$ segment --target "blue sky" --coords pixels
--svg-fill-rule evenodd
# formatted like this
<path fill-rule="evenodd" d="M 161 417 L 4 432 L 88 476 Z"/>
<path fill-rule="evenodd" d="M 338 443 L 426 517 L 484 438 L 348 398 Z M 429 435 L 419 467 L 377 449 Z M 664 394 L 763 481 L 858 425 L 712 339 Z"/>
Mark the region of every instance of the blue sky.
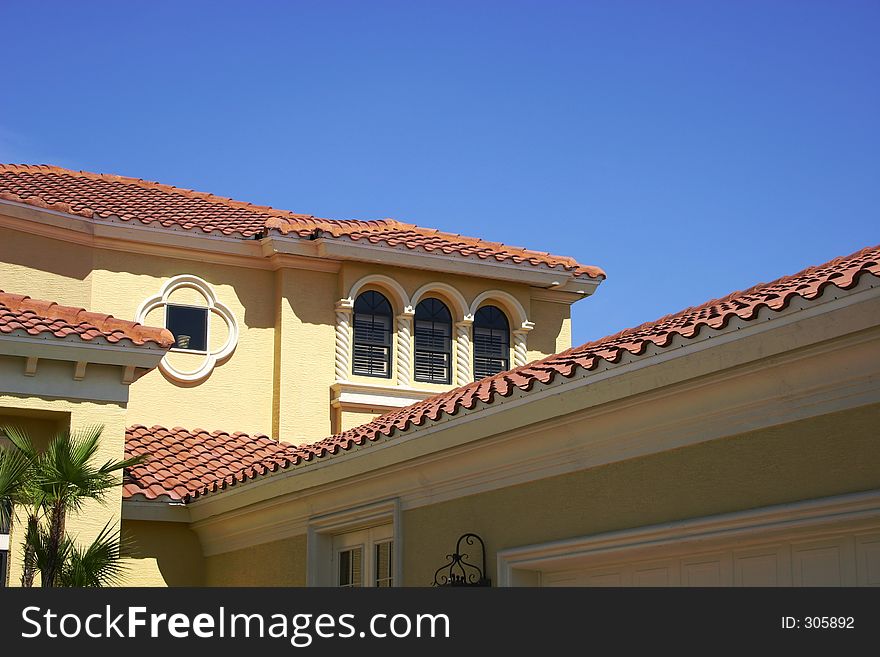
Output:
<path fill-rule="evenodd" d="M 880 241 L 880 3 L 791 1 L 517 2 L 64 2 L 16 3 L 0 2 L 6 67 L 0 98 L 0 161 L 41 163 L 145 178 L 324 217 L 365 219 L 387 217 L 566 255 L 606 268 L 609 278 L 596 295 L 574 307 L 574 340 L 577 344 Z"/>

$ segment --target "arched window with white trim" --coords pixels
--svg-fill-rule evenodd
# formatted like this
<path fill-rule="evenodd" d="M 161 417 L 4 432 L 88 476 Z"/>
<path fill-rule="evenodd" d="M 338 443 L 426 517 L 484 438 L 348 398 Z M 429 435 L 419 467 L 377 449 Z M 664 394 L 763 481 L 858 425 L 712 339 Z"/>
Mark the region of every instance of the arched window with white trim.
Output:
<path fill-rule="evenodd" d="M 473 351 L 474 375 L 475 381 L 510 369 L 510 326 L 506 314 L 497 307 L 492 305 L 487 305 L 479 308 L 474 317 L 473 330 Z"/>
<path fill-rule="evenodd" d="M 415 345 L 414 364 L 416 381 L 430 383 L 447 384 L 451 383 L 452 341 L 452 318 L 448 307 L 437 298 L 426 298 L 418 304 L 415 311 Z"/>
<path fill-rule="evenodd" d="M 391 378 L 392 324 L 392 308 L 387 298 L 379 292 L 370 290 L 359 295 L 354 304 L 354 328 L 353 373 L 357 375 L 385 378 Z"/>

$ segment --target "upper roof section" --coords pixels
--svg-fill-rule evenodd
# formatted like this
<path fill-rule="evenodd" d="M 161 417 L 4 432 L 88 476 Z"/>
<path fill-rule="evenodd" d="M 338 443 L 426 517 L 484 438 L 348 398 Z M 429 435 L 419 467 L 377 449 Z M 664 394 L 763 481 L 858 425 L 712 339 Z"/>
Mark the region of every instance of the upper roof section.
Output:
<path fill-rule="evenodd" d="M 134 322 L 118 319 L 110 315 L 87 311 L 81 308 L 62 306 L 54 302 L 35 299 L 22 295 L 7 293 L 0 290 L 0 334 L 64 338 L 72 336 L 86 342 L 96 343 L 103 341 L 113 344 L 137 346 L 153 346 L 168 350 L 174 342 L 174 337 L 167 329 L 147 326 Z"/>
<path fill-rule="evenodd" d="M 510 264 L 524 267 L 560 271 L 579 278 L 603 279 L 605 275 L 600 268 L 581 264 L 571 258 L 438 231 L 388 219 L 372 221 L 346 220 L 340 221 L 299 214 L 134 178 L 74 171 L 47 165 L 26 165 L 0 164 L 0 199 L 16 202 L 91 219 L 135 222 L 152 227 L 248 239 L 264 237 L 272 233 L 311 240 L 328 238 L 394 249 L 402 247 L 413 251 Z"/>

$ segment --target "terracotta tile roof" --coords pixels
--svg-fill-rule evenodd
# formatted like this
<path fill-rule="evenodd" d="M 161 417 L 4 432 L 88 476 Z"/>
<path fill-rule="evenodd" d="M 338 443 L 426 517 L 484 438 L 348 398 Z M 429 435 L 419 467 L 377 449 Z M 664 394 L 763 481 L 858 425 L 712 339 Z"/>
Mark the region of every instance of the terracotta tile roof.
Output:
<path fill-rule="evenodd" d="M 134 345 L 141 346 L 151 343 L 163 349 L 168 348 L 174 343 L 174 336 L 165 328 L 151 327 L 125 320 L 117 319 L 110 315 L 87 311 L 81 308 L 60 305 L 54 302 L 35 299 L 22 295 L 6 293 L 0 290 L 0 335 L 26 335 L 35 336 L 49 334 L 58 338 L 76 336 L 83 341 L 90 342 L 96 339 L 103 339 L 110 343 L 129 342 Z"/>
<path fill-rule="evenodd" d="M 146 461 L 127 470 L 123 486 L 123 496 L 128 499 L 138 496 L 151 500 L 164 496 L 173 500 L 188 501 L 206 493 L 219 490 L 254 477 L 299 463 L 302 459 L 299 448 L 273 440 L 263 435 L 249 435 L 242 433 L 209 432 L 199 429 L 190 431 L 180 428 L 167 429 L 159 426 L 148 428 L 142 425 L 136 425 L 126 429 L 126 458 L 147 454 Z"/>
<path fill-rule="evenodd" d="M 562 270 L 577 276 L 604 277 L 604 272 L 596 267 L 583 265 L 571 258 L 461 236 L 386 219 L 373 221 L 332 220 L 280 210 L 134 178 L 74 171 L 52 166 L 0 164 L 0 198 L 92 219 L 107 220 L 111 219 L 170 229 L 248 238 L 264 236 L 273 230 L 285 235 L 295 235 L 306 239 L 337 238 L 370 243 L 392 248 L 399 247 L 427 252 Z"/>
<path fill-rule="evenodd" d="M 558 376 L 571 378 L 579 371 L 592 371 L 603 361 L 616 363 L 624 353 L 643 355 L 649 345 L 667 347 L 676 335 L 689 340 L 705 329 L 722 330 L 735 317 L 748 321 L 754 319 L 762 308 L 777 312 L 785 309 L 795 297 L 814 300 L 829 286 L 851 289 L 865 272 L 880 277 L 880 246 L 875 246 L 775 281 L 759 285 L 571 349 L 509 371 L 434 396 L 405 408 L 388 413 L 365 424 L 306 446 L 295 447 L 277 443 L 267 444 L 268 438 L 216 433 L 195 432 L 219 455 L 225 455 L 224 470 L 215 472 L 215 462 L 186 457 L 182 464 L 168 444 L 194 435 L 179 429 L 169 432 L 160 428 L 135 427 L 129 434 L 137 436 L 138 450 L 152 445 L 161 460 L 155 467 L 170 473 L 173 466 L 187 482 L 197 480 L 194 485 L 173 481 L 153 480 L 143 483 L 160 486 L 152 492 L 174 489 L 181 495 L 185 489 L 191 496 L 217 491 L 267 473 L 338 454 L 356 447 L 367 445 L 440 419 L 442 415 L 454 415 L 462 409 L 473 409 L 478 401 L 489 404 L 518 390 L 530 391 L 536 382 L 548 384 Z M 204 465 L 195 477 L 189 472 L 200 463 Z M 227 440 L 231 443 L 228 448 L 217 444 Z M 197 450 L 196 443 L 184 450 Z M 255 452 L 248 448 L 254 440 Z"/>

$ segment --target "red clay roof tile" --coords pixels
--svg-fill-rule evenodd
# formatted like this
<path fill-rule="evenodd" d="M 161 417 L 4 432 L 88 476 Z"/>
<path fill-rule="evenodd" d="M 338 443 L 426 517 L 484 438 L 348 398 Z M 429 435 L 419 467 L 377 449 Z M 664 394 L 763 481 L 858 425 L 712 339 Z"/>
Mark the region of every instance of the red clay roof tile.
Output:
<path fill-rule="evenodd" d="M 583 265 L 570 258 L 438 231 L 388 219 L 368 221 L 350 220 L 329 220 L 239 201 L 134 178 L 69 170 L 53 166 L 0 164 L 0 198 L 92 219 L 114 219 L 162 228 L 249 238 L 263 235 L 272 230 L 309 239 L 324 237 L 367 242 L 393 248 L 419 249 L 429 253 L 438 251 L 444 254 L 562 270 L 577 276 L 604 277 L 604 272 L 598 267 Z"/>
<path fill-rule="evenodd" d="M 49 334 L 58 338 L 75 335 L 87 343 L 99 338 L 114 344 L 127 340 L 138 347 L 151 343 L 163 349 L 169 348 L 174 342 L 174 337 L 167 329 L 147 326 L 74 307 L 63 306 L 51 301 L 40 300 L 17 294 L 7 293 L 0 290 L 0 335 L 20 334 L 33 336 Z"/>

